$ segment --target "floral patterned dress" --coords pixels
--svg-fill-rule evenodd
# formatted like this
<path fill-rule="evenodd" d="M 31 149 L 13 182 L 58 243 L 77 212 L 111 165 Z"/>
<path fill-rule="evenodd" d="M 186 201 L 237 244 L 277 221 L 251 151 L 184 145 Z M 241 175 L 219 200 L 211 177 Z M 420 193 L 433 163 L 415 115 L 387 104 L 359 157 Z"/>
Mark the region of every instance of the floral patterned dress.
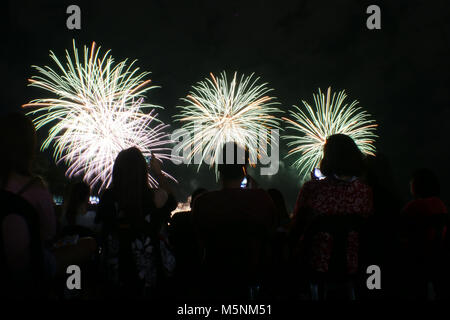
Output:
<path fill-rule="evenodd" d="M 299 224 L 305 224 L 305 221 L 309 221 L 318 215 L 325 215 L 354 214 L 367 217 L 373 212 L 373 206 L 372 189 L 358 179 L 354 179 L 350 181 L 345 181 L 334 178 L 327 178 L 323 180 L 314 180 L 306 182 L 300 191 L 294 210 L 294 228 Z M 321 232 L 315 235 L 312 245 L 312 256 L 309 262 L 314 270 L 327 273 L 331 256 L 333 241 L 331 234 Z M 356 272 L 358 267 L 358 233 L 354 232 L 350 232 L 348 236 L 347 257 L 347 269 L 349 274 Z M 312 211 L 314 216 L 308 216 Z"/>
<path fill-rule="evenodd" d="M 144 218 L 139 225 L 131 224 L 120 208 L 111 190 L 106 190 L 100 202 L 98 215 L 103 226 L 103 241 L 102 252 L 103 268 L 107 283 L 111 288 L 139 296 L 152 296 L 157 290 L 161 279 L 171 275 L 175 267 L 175 259 L 171 252 L 166 229 L 167 221 L 171 210 L 176 207 L 176 200 L 171 195 L 163 208 L 156 208 L 153 203 L 151 193 L 146 197 L 144 205 Z"/>

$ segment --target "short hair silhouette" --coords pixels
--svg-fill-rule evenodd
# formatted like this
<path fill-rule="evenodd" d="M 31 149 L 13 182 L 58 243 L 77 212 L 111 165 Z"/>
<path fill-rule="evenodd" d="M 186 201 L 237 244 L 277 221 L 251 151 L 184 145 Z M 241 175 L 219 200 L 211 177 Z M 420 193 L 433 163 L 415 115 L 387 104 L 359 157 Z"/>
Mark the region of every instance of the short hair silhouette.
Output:
<path fill-rule="evenodd" d="M 414 171 L 412 177 L 412 187 L 413 195 L 417 197 L 423 198 L 439 196 L 440 192 L 440 186 L 438 177 L 430 170 L 426 168 L 421 168 Z"/>
<path fill-rule="evenodd" d="M 248 163 L 248 151 L 243 148 L 234 142 L 229 142 L 224 145 L 220 157 L 222 163 L 218 163 L 218 170 L 222 179 L 228 180 L 235 179 L 243 178 L 245 175 L 245 168 Z"/>
<path fill-rule="evenodd" d="M 343 134 L 335 134 L 328 137 L 324 147 L 323 156 L 320 166 L 321 173 L 327 176 L 337 175 L 348 176 L 354 176 L 358 177 L 361 176 L 363 168 L 363 155 L 352 138 Z"/>

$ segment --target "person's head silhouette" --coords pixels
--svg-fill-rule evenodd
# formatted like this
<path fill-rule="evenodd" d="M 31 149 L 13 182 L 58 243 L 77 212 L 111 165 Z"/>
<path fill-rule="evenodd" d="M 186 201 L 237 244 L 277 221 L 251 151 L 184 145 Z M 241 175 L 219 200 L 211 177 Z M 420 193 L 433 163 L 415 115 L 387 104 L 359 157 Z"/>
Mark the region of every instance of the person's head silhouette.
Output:
<path fill-rule="evenodd" d="M 335 134 L 328 137 L 324 147 L 323 158 L 320 165 L 320 169 L 323 175 L 328 176 L 355 177 L 359 177 L 362 173 L 363 167 L 363 155 L 351 137 L 343 134 Z"/>
<path fill-rule="evenodd" d="M 246 167 L 248 163 L 248 152 L 243 148 L 234 142 L 227 142 L 223 147 L 222 151 L 220 155 L 221 163 L 218 164 L 218 169 L 222 183 L 224 187 L 238 187 L 246 174 Z"/>
<path fill-rule="evenodd" d="M 196 188 L 198 189 L 194 190 L 191 196 L 190 207 L 192 210 L 194 202 L 196 198 L 202 195 L 202 194 L 207 192 L 207 189 L 203 188 Z"/>
<path fill-rule="evenodd" d="M 117 157 L 114 164 L 112 176 L 112 184 L 114 192 L 119 201 L 119 205 L 124 212 L 132 218 L 139 219 L 142 214 L 142 202 L 146 192 L 150 189 L 148 173 L 148 167 L 145 158 L 139 149 L 135 147 L 131 147 L 120 152 Z"/>

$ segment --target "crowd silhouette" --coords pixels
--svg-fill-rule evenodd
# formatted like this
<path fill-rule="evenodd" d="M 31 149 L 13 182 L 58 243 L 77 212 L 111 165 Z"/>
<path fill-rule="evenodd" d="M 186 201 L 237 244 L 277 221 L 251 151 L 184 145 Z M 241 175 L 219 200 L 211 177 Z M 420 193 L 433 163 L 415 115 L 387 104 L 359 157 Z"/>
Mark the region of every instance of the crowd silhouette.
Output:
<path fill-rule="evenodd" d="M 32 122 L 21 113 L 9 113 L 0 119 L 0 183 L 1 187 L 0 288 L 2 297 L 11 298 L 86 299 L 112 298 L 210 300 L 243 299 L 252 301 L 293 299 L 300 300 L 449 299 L 450 246 L 447 232 L 448 215 L 446 206 L 439 196 L 440 188 L 437 176 L 429 169 L 419 169 L 411 174 L 411 201 L 405 204 L 400 200 L 393 186 L 394 174 L 385 155 L 364 156 L 349 136 L 338 134 L 327 137 L 319 170 L 323 176 L 311 175 L 311 179 L 302 185 L 293 212 L 288 212 L 283 195 L 278 189 L 263 190 L 247 172 L 247 161 L 239 161 L 238 155 L 249 155 L 234 143 L 224 146 L 222 153 L 224 161 L 218 167 L 220 185 L 216 190 L 196 189 L 190 198 L 190 210 L 172 214 L 177 205 L 174 192 L 161 170 L 161 164 L 153 155 L 148 163 L 137 146 L 120 151 L 114 163 L 111 187 L 102 193 L 98 204 L 90 203 L 91 189 L 84 181 L 71 181 L 66 190 L 62 207 L 55 205 L 44 181 L 32 173 L 36 147 L 36 133 Z M 78 265 L 83 270 L 82 290 L 69 290 L 66 285 L 66 270 L 69 265 Z M 381 272 L 381 289 L 371 289 L 368 283 L 368 266 L 377 266 Z M 151 188 L 148 178 L 149 171 L 158 182 L 158 188 Z M 226 163 L 230 149 L 235 157 L 232 163 Z"/>

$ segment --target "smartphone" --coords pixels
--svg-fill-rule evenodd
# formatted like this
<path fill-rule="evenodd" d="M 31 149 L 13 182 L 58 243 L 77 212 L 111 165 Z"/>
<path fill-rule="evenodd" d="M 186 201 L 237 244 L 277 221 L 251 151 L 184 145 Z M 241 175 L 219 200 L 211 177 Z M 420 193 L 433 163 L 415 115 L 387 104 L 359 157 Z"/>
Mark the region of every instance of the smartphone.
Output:
<path fill-rule="evenodd" d="M 247 177 L 244 177 L 242 181 L 241 182 L 240 186 L 241 188 L 245 188 L 247 187 L 247 183 L 248 183 Z"/>
<path fill-rule="evenodd" d="M 92 204 L 98 204 L 99 202 L 99 197 L 95 196 L 90 196 L 89 199 L 89 203 Z"/>
<path fill-rule="evenodd" d="M 58 206 L 62 205 L 63 203 L 63 196 L 55 195 L 53 195 L 53 202 Z"/>
<path fill-rule="evenodd" d="M 325 177 L 321 172 L 319 168 L 315 168 L 314 171 L 314 175 L 315 179 L 320 180 L 324 179 Z"/>

